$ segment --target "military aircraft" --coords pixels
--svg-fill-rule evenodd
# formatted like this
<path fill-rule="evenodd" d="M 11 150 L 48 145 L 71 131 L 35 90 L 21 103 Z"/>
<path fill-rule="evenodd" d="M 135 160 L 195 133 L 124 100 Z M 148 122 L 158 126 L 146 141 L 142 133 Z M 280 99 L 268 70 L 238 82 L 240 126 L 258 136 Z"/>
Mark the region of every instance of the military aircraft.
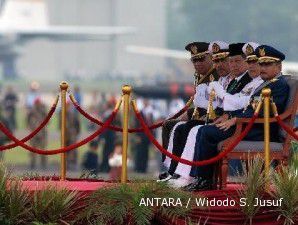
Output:
<path fill-rule="evenodd" d="M 157 83 L 154 85 L 145 85 L 134 87 L 134 93 L 141 96 L 148 98 L 166 99 L 169 100 L 175 97 L 180 97 L 184 99 L 188 98 L 194 94 L 194 86 L 191 80 L 194 77 L 190 76 L 189 77 L 188 81 L 180 79 L 175 81 L 163 82 Z M 184 61 L 189 60 L 189 54 L 185 51 L 173 50 L 169 49 L 159 48 L 140 46 L 135 46 L 131 45 L 126 47 L 126 51 L 135 54 L 139 54 L 157 57 L 162 57 L 175 59 Z M 294 62 L 283 62 L 283 74 L 298 75 L 298 63 Z"/>
<path fill-rule="evenodd" d="M 2 0 L 0 3 L 0 61 L 3 65 L 3 73 L 4 77 L 14 77 L 18 75 L 15 66 L 15 60 L 19 54 L 16 47 L 36 38 L 45 38 L 52 41 L 63 41 L 74 40 L 78 41 L 99 40 L 108 40 L 117 35 L 122 35 L 135 33 L 136 29 L 134 27 L 124 26 L 119 27 L 113 26 L 53 26 L 49 24 L 49 20 L 46 3 L 42 0 Z"/>

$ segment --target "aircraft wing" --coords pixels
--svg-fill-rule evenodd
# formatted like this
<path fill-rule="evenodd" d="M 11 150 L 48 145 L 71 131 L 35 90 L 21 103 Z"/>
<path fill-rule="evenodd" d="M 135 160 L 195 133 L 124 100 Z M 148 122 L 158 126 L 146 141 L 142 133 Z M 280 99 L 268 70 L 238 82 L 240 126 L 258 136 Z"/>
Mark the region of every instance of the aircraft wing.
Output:
<path fill-rule="evenodd" d="M 162 57 L 171 58 L 184 59 L 188 59 L 190 58 L 188 53 L 186 51 L 182 51 L 169 49 L 153 47 L 138 46 L 130 45 L 126 47 L 126 51 L 132 53 L 137 54 L 141 54 L 151 56 Z"/>
<path fill-rule="evenodd" d="M 35 38 L 47 38 L 57 40 L 102 40 L 102 39 L 116 36 L 121 35 L 126 35 L 135 33 L 136 29 L 133 27 L 128 27 L 122 26 L 124 27 L 98 26 L 48 26 L 44 27 L 28 27 L 13 29 L 0 27 L 0 35 L 6 35 L 15 36 L 23 40 Z"/>

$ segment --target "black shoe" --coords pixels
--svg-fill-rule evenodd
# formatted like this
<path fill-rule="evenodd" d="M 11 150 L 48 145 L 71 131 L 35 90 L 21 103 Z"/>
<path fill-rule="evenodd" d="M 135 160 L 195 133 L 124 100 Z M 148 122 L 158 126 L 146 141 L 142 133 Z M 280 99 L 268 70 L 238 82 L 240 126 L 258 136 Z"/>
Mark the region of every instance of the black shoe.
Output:
<path fill-rule="evenodd" d="M 173 174 L 171 179 L 177 179 L 181 177 L 179 174 L 173 173 L 175 174 Z"/>
<path fill-rule="evenodd" d="M 158 175 L 160 176 L 158 177 L 160 181 L 161 180 L 162 180 L 168 177 L 170 175 L 167 171 L 165 172 L 164 172 Z"/>
<path fill-rule="evenodd" d="M 171 179 L 176 179 L 180 178 L 180 175 L 174 173 L 172 176 L 170 173 L 166 172 L 163 173 L 159 175 L 159 180 L 156 181 L 159 182 L 165 182 Z"/>
<path fill-rule="evenodd" d="M 212 180 L 200 178 L 199 178 L 197 179 L 196 180 L 196 181 L 190 184 L 183 188 L 184 191 L 197 191 L 208 190 L 212 190 L 213 188 L 213 184 Z"/>

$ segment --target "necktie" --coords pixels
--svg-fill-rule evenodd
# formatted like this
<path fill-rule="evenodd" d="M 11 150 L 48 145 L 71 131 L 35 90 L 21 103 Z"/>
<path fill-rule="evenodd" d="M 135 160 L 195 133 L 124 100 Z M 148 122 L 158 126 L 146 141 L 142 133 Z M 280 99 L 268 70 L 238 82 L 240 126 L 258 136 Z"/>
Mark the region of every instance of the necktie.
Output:
<path fill-rule="evenodd" d="M 228 93 L 232 91 L 236 85 L 237 84 L 237 80 L 235 79 L 233 79 L 230 83 L 227 90 Z"/>

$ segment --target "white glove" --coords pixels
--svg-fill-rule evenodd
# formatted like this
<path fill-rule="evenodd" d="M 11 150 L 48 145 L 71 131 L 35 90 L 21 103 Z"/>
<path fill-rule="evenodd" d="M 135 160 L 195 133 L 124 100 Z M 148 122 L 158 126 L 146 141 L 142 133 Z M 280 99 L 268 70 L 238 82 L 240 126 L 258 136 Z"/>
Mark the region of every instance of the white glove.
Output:
<path fill-rule="evenodd" d="M 207 91 L 209 95 L 214 88 L 215 90 L 215 87 L 219 84 L 218 81 L 212 81 L 214 82 L 210 82 L 208 85 Z"/>
<path fill-rule="evenodd" d="M 207 86 L 204 82 L 203 84 L 199 84 L 196 88 L 196 94 L 194 95 L 201 96 L 205 95 L 205 92 L 207 88 Z"/>
<path fill-rule="evenodd" d="M 226 94 L 226 92 L 223 87 L 222 85 L 217 82 L 211 82 L 209 85 L 208 89 L 209 95 L 213 88 L 215 90 L 216 96 L 220 98 L 221 99 L 223 99 Z"/>

